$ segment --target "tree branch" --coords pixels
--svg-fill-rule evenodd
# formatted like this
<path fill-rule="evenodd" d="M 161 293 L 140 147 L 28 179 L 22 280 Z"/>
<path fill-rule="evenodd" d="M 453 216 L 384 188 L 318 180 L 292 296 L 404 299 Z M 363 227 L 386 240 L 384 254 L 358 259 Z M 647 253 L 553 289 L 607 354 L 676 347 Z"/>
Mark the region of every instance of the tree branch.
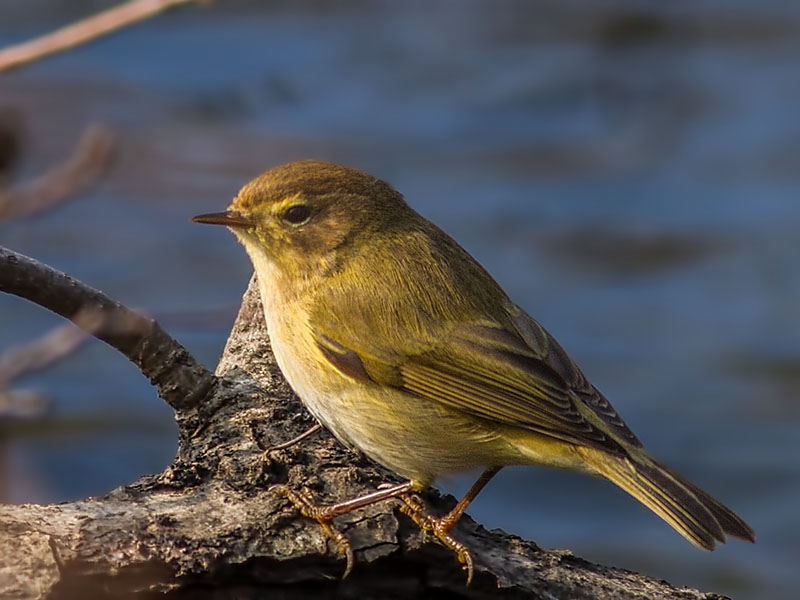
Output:
<path fill-rule="evenodd" d="M 129 358 L 157 388 L 161 397 L 177 410 L 193 404 L 206 394 L 214 382 L 214 377 L 188 353 L 186 349 L 164 331 L 155 320 L 143 316 L 114 301 L 102 293 L 40 262 L 0 246 L 0 291 L 23 297 L 72 321 Z"/>
<path fill-rule="evenodd" d="M 38 418 L 49 406 L 48 398 L 34 391 L 9 389 L 14 380 L 28 373 L 42 369 L 71 353 L 88 338 L 88 333 L 70 323 L 65 323 L 33 341 L 13 347 L 0 353 L 0 421 L 4 418 Z M 93 316 L 87 315 L 86 329 L 95 327 Z M 77 320 L 83 320 L 84 316 L 78 315 Z"/>
<path fill-rule="evenodd" d="M 454 598 L 520 598 L 711 599 L 696 590 L 682 589 L 628 571 L 591 564 L 565 551 L 544 551 L 534 544 L 498 531 L 487 531 L 466 516 L 457 527 L 454 534 L 472 550 L 476 564 L 475 580 L 469 588 L 453 554 L 428 537 L 406 518 L 396 514 L 390 501 L 336 519 L 356 552 L 356 566 L 348 580 L 339 580 L 345 564 L 318 525 L 303 518 L 270 488 L 275 483 L 309 487 L 320 500 L 327 502 L 353 497 L 395 478 L 357 453 L 347 451 L 327 433 L 266 457 L 263 450 L 293 437 L 313 423 L 280 374 L 270 349 L 257 288 L 252 280 L 216 372 L 221 377 L 200 402 L 181 405 L 177 412 L 180 439 L 177 457 L 165 471 L 112 491 L 104 497 L 46 506 L 0 506 L 0 596 L 34 598 L 145 598 L 157 591 L 195 598 L 256 597 L 265 591 L 279 598 L 410 598 L 442 594 Z M 99 291 L 76 289 L 63 274 L 42 276 L 43 266 L 34 263 L 36 274 L 11 277 L 57 286 L 63 292 L 96 302 Z M 447 511 L 456 501 L 432 491 L 425 496 L 434 511 Z M 54 291 L 27 292 L 23 295 L 52 309 Z M 127 310 L 104 297 L 100 305 Z M 145 350 L 160 345 L 154 340 L 138 344 Z M 7 270 L 8 256 L 0 264 L 0 273 Z M 8 276 L 1 276 L 0 285 L 7 289 Z M 23 269 L 16 254 L 14 270 Z M 129 348 L 127 341 L 114 347 Z M 167 369 L 181 368 L 174 362 Z"/>
<path fill-rule="evenodd" d="M 130 0 L 119 5 L 30 41 L 0 50 L 0 73 L 11 70 L 23 65 L 88 42 L 155 15 L 167 9 L 180 5 L 205 0 Z"/>
<path fill-rule="evenodd" d="M 113 145 L 113 135 L 109 129 L 101 125 L 92 125 L 86 129 L 71 156 L 62 163 L 28 184 L 15 189 L 0 190 L 0 221 L 28 216 L 48 209 L 91 184 L 102 174 L 109 162 Z"/>
<path fill-rule="evenodd" d="M 0 391 L 10 386 L 11 382 L 25 374 L 42 369 L 70 353 L 86 340 L 88 335 L 87 331 L 91 331 L 98 325 L 93 318 L 91 322 L 86 322 L 83 328 L 76 328 L 72 323 L 68 323 L 52 330 L 38 338 L 0 353 Z M 79 315 L 76 320 L 83 321 L 83 317 Z"/>

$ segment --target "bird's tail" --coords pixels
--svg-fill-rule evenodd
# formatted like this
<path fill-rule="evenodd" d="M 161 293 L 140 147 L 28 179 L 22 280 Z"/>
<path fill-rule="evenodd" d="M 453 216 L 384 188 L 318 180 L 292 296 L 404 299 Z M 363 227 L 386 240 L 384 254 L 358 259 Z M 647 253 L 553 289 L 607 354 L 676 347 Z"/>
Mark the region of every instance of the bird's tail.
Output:
<path fill-rule="evenodd" d="M 713 550 L 718 542 L 724 543 L 727 535 L 754 542 L 754 532 L 741 518 L 701 489 L 684 479 L 676 473 L 640 451 L 630 457 L 618 457 L 602 451 L 589 448 L 580 448 L 581 454 L 594 469 L 637 499 L 663 519 L 688 540 L 700 548 Z"/>

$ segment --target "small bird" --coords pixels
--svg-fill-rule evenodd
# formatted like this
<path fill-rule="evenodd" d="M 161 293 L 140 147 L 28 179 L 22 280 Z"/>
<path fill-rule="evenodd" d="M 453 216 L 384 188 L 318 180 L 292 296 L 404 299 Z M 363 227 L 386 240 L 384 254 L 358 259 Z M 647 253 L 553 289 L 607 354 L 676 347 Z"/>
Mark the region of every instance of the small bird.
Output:
<path fill-rule="evenodd" d="M 468 549 L 449 534 L 470 502 L 504 465 L 540 465 L 567 469 L 606 478 L 639 500 L 695 545 L 710 551 L 728 535 L 754 542 L 754 531 L 727 507 L 650 456 L 605 397 L 589 381 L 553 337 L 508 297 L 492 277 L 455 241 L 408 206 L 400 194 L 383 181 L 356 169 L 309 159 L 272 168 L 243 187 L 226 212 L 198 215 L 193 221 L 228 226 L 246 248 L 257 275 L 268 331 L 278 365 L 308 410 L 343 443 L 356 448 L 409 481 L 382 487 L 371 494 L 330 506 L 316 506 L 308 493 L 279 488 L 306 516 L 317 519 L 348 557 L 348 573 L 353 559 L 346 539 L 330 525 L 334 517 L 389 497 L 400 498 L 403 511 L 455 552 L 471 580 L 473 563 Z M 485 471 L 450 514 L 434 518 L 414 494 L 431 485 L 438 476 L 479 467 Z"/>

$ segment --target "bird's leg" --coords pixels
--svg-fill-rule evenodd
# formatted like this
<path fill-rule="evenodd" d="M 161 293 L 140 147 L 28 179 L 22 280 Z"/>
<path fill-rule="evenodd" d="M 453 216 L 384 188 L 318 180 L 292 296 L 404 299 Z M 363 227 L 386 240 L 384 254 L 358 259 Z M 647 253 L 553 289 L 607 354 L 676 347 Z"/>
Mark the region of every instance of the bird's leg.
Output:
<path fill-rule="evenodd" d="M 445 532 L 449 532 L 457 523 L 469 505 L 489 482 L 502 468 L 498 466 L 486 469 L 457 504 L 447 515 L 440 519 Z"/>
<path fill-rule="evenodd" d="M 322 429 L 322 427 L 319 423 L 315 423 L 312 427 L 295 437 L 285 442 L 269 447 L 264 451 L 265 457 L 269 457 L 271 453 L 286 449 L 298 443 L 316 433 Z"/>
<path fill-rule="evenodd" d="M 296 492 L 285 485 L 275 485 L 271 489 L 291 502 L 299 511 L 303 515 L 318 522 L 327 536 L 336 543 L 340 553 L 346 557 L 346 567 L 343 578 L 349 574 L 354 564 L 354 557 L 350 543 L 342 533 L 333 527 L 333 519 L 357 509 L 362 508 L 389 498 L 397 497 L 408 493 L 415 488 L 412 481 L 383 487 L 374 492 L 332 505 L 322 506 L 315 503 L 309 490 L 305 489 Z"/>
<path fill-rule="evenodd" d="M 452 510 L 443 517 L 438 518 L 431 515 L 424 503 L 419 497 L 410 491 L 402 493 L 399 497 L 403 503 L 401 511 L 408 516 L 423 530 L 431 533 L 446 547 L 453 551 L 467 573 L 467 586 L 471 582 L 474 570 L 473 559 L 467 547 L 453 538 L 449 533 L 457 523 L 471 502 L 499 471 L 502 467 L 492 467 L 484 472 Z"/>

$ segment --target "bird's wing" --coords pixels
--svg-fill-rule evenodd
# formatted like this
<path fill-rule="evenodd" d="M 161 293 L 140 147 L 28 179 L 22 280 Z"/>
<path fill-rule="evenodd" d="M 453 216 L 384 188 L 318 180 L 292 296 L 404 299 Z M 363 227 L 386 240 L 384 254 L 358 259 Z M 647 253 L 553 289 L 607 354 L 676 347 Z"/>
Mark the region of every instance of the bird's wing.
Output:
<path fill-rule="evenodd" d="M 377 330 L 366 330 L 356 339 L 352 329 L 313 326 L 318 346 L 328 361 L 341 372 L 356 379 L 390 386 L 487 420 L 531 430 L 573 443 L 593 447 L 618 454 L 627 446 L 642 446 L 604 397 L 591 385 L 552 337 L 534 320 L 514 305 L 507 307 L 508 323 L 504 325 L 494 320 L 442 324 L 432 342 L 420 345 L 409 355 L 398 355 Z"/>
<path fill-rule="evenodd" d="M 604 430 L 607 426 L 614 436 L 635 447 L 642 447 L 641 442 L 628 427 L 604 395 L 589 382 L 579 368 L 555 339 L 536 321 L 516 305 L 509 303 L 505 308 L 516 333 L 520 335 L 527 346 L 543 361 L 556 371 L 562 378 L 575 398 L 592 410 L 593 415 L 601 419 Z"/>

